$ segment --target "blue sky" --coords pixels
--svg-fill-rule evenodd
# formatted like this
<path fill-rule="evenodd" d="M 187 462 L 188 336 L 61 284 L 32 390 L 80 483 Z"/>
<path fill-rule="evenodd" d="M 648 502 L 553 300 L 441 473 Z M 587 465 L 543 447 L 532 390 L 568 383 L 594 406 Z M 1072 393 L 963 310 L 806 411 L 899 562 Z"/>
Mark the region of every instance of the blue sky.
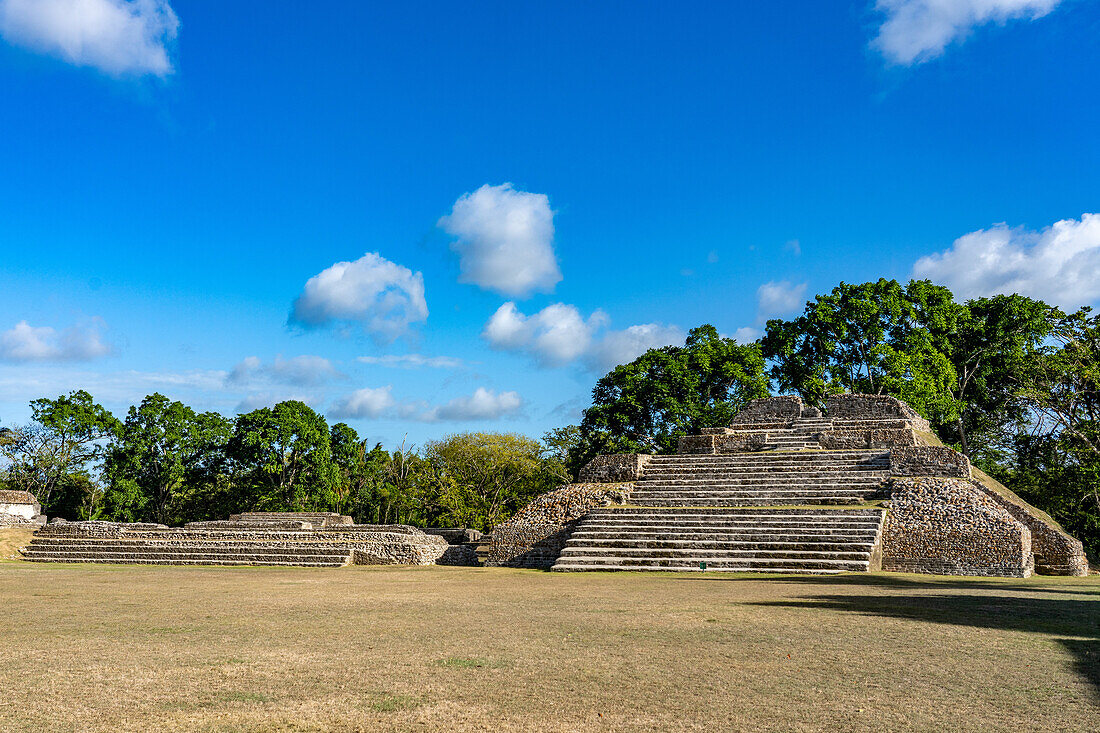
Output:
<path fill-rule="evenodd" d="M 118 414 L 152 391 L 228 414 L 294 397 L 390 446 L 470 429 L 511 430 L 533 435 L 575 420 L 605 368 L 711 322 L 727 335 L 749 340 L 767 317 L 793 315 L 806 299 L 843 281 L 927 276 L 967 296 L 1016 291 L 1072 307 L 1100 301 L 1100 6 L 1088 0 L 874 0 L 854 2 L 627 3 L 309 3 L 92 0 L 0 0 L 0 425 L 27 421 L 29 400 L 85 387 Z"/>

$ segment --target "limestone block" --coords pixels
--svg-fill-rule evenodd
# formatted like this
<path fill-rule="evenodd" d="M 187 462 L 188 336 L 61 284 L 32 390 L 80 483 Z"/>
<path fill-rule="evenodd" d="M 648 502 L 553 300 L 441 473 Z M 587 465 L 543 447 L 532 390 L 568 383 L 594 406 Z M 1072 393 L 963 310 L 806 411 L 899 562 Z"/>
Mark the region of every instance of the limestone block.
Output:
<path fill-rule="evenodd" d="M 903 419 L 911 423 L 914 428 L 926 432 L 931 431 L 928 422 L 903 401 L 888 395 L 840 394 L 826 397 L 826 412 L 828 417 L 834 419 L 857 419 L 861 420 L 894 419 Z"/>
<path fill-rule="evenodd" d="M 899 446 L 891 449 L 891 473 L 896 476 L 934 476 L 971 479 L 971 465 L 967 457 L 947 447 L 915 445 L 917 446 Z"/>
<path fill-rule="evenodd" d="M 791 421 L 800 418 L 803 412 L 803 408 L 801 398 L 797 396 L 780 396 L 751 400 L 733 419 L 730 425 L 738 425 L 765 422 Z"/>
<path fill-rule="evenodd" d="M 719 436 L 711 434 L 699 435 L 683 436 L 678 440 L 677 453 L 682 454 L 712 454 L 716 452 L 716 440 Z"/>
<path fill-rule="evenodd" d="M 766 433 L 755 432 L 720 436 L 714 436 L 714 448 L 717 453 L 733 453 L 758 452 L 766 449 L 768 437 Z"/>
<path fill-rule="evenodd" d="M 581 483 L 611 483 L 632 481 L 640 478 L 646 464 L 653 456 L 649 454 L 629 453 L 597 456 L 586 464 L 579 472 L 579 479 Z"/>

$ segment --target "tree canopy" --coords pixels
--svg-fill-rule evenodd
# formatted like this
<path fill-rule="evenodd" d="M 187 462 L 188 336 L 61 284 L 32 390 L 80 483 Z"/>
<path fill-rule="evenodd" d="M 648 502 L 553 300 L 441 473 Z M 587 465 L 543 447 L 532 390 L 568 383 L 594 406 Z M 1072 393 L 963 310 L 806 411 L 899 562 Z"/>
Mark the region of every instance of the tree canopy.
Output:
<path fill-rule="evenodd" d="M 649 350 L 628 364 L 618 366 L 597 382 L 592 394 L 593 405 L 585 411 L 576 446 L 570 455 L 573 469 L 599 453 L 635 452 L 672 452 L 680 436 L 699 432 L 701 428 L 727 424 L 746 401 L 768 395 L 768 378 L 759 344 L 740 345 L 731 339 L 721 337 L 713 326 L 703 325 L 690 331 L 684 345 Z"/>

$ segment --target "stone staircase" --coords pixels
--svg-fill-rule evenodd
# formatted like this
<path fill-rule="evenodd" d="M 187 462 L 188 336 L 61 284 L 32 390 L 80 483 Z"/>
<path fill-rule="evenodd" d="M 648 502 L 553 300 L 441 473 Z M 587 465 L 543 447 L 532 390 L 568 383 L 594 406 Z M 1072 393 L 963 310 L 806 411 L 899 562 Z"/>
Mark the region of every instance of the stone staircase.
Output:
<path fill-rule="evenodd" d="M 581 570 L 697 570 L 736 572 L 757 571 L 781 573 L 830 573 L 868 570 L 885 512 L 875 508 L 840 510 L 791 508 L 685 507 L 638 507 L 634 508 L 606 508 L 590 513 L 572 534 L 553 569 L 558 571 Z"/>
<path fill-rule="evenodd" d="M 713 428 L 682 440 L 678 454 L 647 457 L 639 462 L 629 505 L 599 508 L 588 513 L 577 523 L 552 569 L 558 571 L 615 570 L 749 571 L 817 574 L 867 570 L 877 567 L 885 510 L 866 503 L 877 498 L 890 475 L 890 449 L 882 444 L 892 439 L 911 440 L 913 424 L 908 415 L 895 414 L 821 417 L 820 412 L 806 410 L 793 398 L 780 398 L 755 402 L 727 428 Z M 840 449 L 826 450 L 825 441 L 846 443 Z"/>
<path fill-rule="evenodd" d="M 632 502 L 647 506 L 740 506 L 859 504 L 873 497 L 889 473 L 889 453 L 884 451 L 773 450 L 768 452 L 715 455 L 678 455 L 656 456 L 647 463 L 644 476 L 635 484 Z"/>

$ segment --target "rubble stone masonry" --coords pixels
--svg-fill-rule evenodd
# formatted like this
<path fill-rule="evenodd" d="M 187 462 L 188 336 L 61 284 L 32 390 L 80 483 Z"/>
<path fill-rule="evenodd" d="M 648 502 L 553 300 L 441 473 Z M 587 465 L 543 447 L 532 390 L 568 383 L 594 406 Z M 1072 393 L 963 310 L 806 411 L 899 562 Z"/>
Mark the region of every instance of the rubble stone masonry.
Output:
<path fill-rule="evenodd" d="M 894 478 L 890 487 L 890 508 L 883 527 L 882 546 L 882 569 L 888 571 L 957 575 L 1027 577 L 1032 573 L 1032 535 L 1029 529 L 1015 519 L 1007 510 L 991 499 L 970 481 L 957 478 L 927 477 Z"/>
<path fill-rule="evenodd" d="M 539 496 L 507 522 L 496 526 L 493 530 L 487 566 L 499 566 L 549 569 L 554 565 L 577 523 L 582 517 L 595 508 L 625 502 L 633 489 L 633 483 L 594 484 L 582 483 L 568 485 L 560 489 Z"/>

